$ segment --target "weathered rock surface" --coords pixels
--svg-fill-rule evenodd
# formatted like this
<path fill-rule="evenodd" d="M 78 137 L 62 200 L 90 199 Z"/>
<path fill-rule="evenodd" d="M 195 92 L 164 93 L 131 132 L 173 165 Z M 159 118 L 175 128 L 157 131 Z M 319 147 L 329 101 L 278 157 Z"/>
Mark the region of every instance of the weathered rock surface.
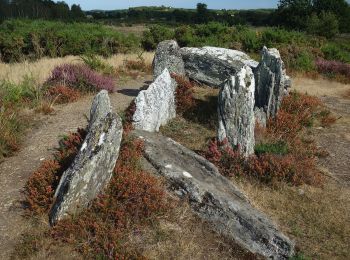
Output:
<path fill-rule="evenodd" d="M 169 184 L 169 189 L 182 198 L 188 198 L 192 209 L 203 219 L 209 222 L 214 229 L 221 234 L 229 238 L 234 240 L 242 246 L 250 251 L 264 256 L 268 258 L 279 259 L 286 259 L 294 253 L 294 243 L 279 231 L 269 218 L 253 207 L 245 196 L 229 181 L 220 174 L 215 166 L 202 157 L 198 155 L 169 138 L 164 137 L 159 134 L 155 134 L 143 131 L 134 131 L 134 135 L 143 139 L 145 143 L 145 156 L 158 172 L 162 176 L 164 176 Z"/>
<path fill-rule="evenodd" d="M 255 71 L 254 70 L 256 85 L 256 94 L 255 92 L 256 107 L 263 109 L 266 114 L 266 118 L 274 117 L 276 114 L 281 104 L 284 95 L 288 92 L 288 88 L 291 86 L 291 82 L 290 77 L 286 75 L 286 71 L 285 66 L 281 58 L 278 50 L 274 48 L 270 49 L 264 47 L 262 51 L 262 57 L 261 61 Z"/>
<path fill-rule="evenodd" d="M 233 148 L 238 147 L 242 154 L 246 156 L 253 154 L 255 144 L 254 131 L 255 123 L 254 108 L 255 82 L 254 75 L 250 67 L 245 65 L 233 76 L 226 81 L 220 91 L 218 101 L 218 115 L 219 119 L 218 136 L 219 141 L 223 141 L 226 139 Z"/>
<path fill-rule="evenodd" d="M 194 80 L 205 84 L 212 87 L 220 87 L 225 80 L 234 75 L 245 65 L 255 68 L 258 66 L 257 62 L 253 60 L 246 54 L 240 51 L 222 48 L 211 47 L 195 48 L 190 48 L 186 47 L 179 50 L 185 64 L 185 70 L 188 77 Z"/>
<path fill-rule="evenodd" d="M 175 40 L 167 40 L 158 44 L 154 58 L 153 63 L 153 74 L 155 79 L 163 73 L 164 69 L 168 69 L 169 73 L 175 73 L 179 75 L 185 75 L 185 71 L 184 64 L 182 57 L 179 52 L 180 48 Z"/>
<path fill-rule="evenodd" d="M 121 118 L 112 112 L 112 110 L 107 91 L 101 91 L 94 99 L 90 113 L 90 120 L 88 128 L 88 132 L 83 144 L 71 167 L 64 173 L 56 190 L 55 195 L 56 200 L 49 215 L 52 226 L 58 221 L 67 216 L 76 214 L 82 209 L 88 206 L 89 202 L 95 198 L 106 186 L 109 182 L 112 176 L 114 167 L 119 154 L 119 149 L 123 131 Z"/>
<path fill-rule="evenodd" d="M 161 125 L 165 124 L 172 118 L 176 117 L 176 112 L 175 95 L 176 83 L 172 79 L 167 69 L 164 69 L 163 73 L 151 84 L 147 90 L 141 91 L 135 99 L 136 110 L 133 116 L 133 124 L 136 129 L 144 130 L 152 132 L 158 132 Z"/>

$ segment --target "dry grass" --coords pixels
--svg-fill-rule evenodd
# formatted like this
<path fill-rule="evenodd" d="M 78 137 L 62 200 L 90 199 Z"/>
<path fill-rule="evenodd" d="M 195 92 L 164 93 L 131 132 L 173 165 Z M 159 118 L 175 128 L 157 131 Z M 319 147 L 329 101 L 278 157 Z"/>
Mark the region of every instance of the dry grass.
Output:
<path fill-rule="evenodd" d="M 0 63 L 0 80 L 8 80 L 17 84 L 21 82 L 26 75 L 31 75 L 37 80 L 38 84 L 42 84 L 49 76 L 51 72 L 56 66 L 61 65 L 67 63 L 82 63 L 82 61 L 79 57 L 75 56 L 68 56 L 63 58 L 44 58 L 34 62 L 13 63 L 11 64 L 4 63 Z M 109 64 L 116 68 L 123 66 L 125 60 L 137 60 L 138 56 L 137 54 L 117 54 L 119 55 L 114 55 L 108 58 L 102 59 Z M 154 53 L 147 52 L 142 54 L 146 64 L 151 64 L 153 59 Z"/>
<path fill-rule="evenodd" d="M 350 215 L 350 188 L 342 187 L 330 180 L 323 188 L 315 188 L 310 186 L 292 187 L 282 184 L 277 188 L 273 188 L 257 183 L 246 181 L 242 179 L 237 183 L 250 199 L 254 205 L 277 221 L 279 225 L 287 234 L 293 238 L 304 255 L 310 256 L 313 259 L 350 259 L 350 253 L 349 249 L 350 241 L 350 227 L 349 223 Z"/>
<path fill-rule="evenodd" d="M 301 93 L 306 93 L 310 95 L 319 97 L 324 96 L 331 96 L 342 97 L 344 93 L 345 92 L 350 91 L 350 84 L 343 84 L 338 82 L 326 80 L 321 78 L 317 79 L 310 79 L 301 77 L 297 77 L 293 79 L 292 89 L 297 91 Z"/>
<path fill-rule="evenodd" d="M 327 180 L 323 187 L 313 187 L 306 185 L 295 187 L 280 182 L 275 185 L 271 186 L 260 183 L 256 180 L 248 178 L 237 178 L 233 177 L 232 181 L 237 183 L 241 190 L 245 192 L 253 204 L 275 220 L 280 228 L 289 236 L 295 240 L 298 247 L 304 256 L 309 256 L 313 259 L 350 259 L 350 252 L 347 247 L 350 243 L 350 227 L 347 222 L 350 218 L 350 187 L 343 187 L 331 180 Z M 190 120 L 178 117 L 167 126 L 162 128 L 163 134 L 171 137 L 188 147 L 194 150 L 199 150 L 207 145 L 208 139 L 215 136 L 215 131 L 202 122 L 196 123 Z M 209 100 L 204 97 L 211 96 L 215 96 L 215 90 L 210 90 L 205 89 L 196 89 L 196 96 L 204 101 L 207 100 L 207 108 Z M 209 113 L 203 113 L 205 116 L 210 117 Z M 317 91 L 317 85 L 315 85 L 313 90 Z M 339 93 L 338 90 L 331 93 Z"/>
<path fill-rule="evenodd" d="M 207 224 L 202 221 L 196 216 L 192 212 L 187 203 L 179 202 L 179 205 L 172 210 L 169 214 L 161 219 L 159 224 L 144 230 L 139 233 L 132 233 L 127 239 L 130 247 L 138 249 L 146 259 L 199 259 L 256 259 L 256 257 L 244 251 L 237 245 L 227 241 L 222 237 L 218 235 L 209 229 Z"/>

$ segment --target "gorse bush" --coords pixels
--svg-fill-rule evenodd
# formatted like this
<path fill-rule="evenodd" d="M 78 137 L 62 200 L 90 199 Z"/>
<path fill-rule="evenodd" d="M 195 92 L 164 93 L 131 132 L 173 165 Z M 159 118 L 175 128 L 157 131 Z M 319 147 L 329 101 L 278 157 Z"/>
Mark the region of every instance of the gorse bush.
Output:
<path fill-rule="evenodd" d="M 85 65 L 69 64 L 66 64 L 55 67 L 45 85 L 61 85 L 76 89 L 83 92 L 90 91 L 102 90 L 103 89 L 112 92 L 115 86 L 114 79 L 110 77 L 102 75 L 92 70 Z"/>
<path fill-rule="evenodd" d="M 35 20 L 10 20 L 3 22 L 0 26 L 0 56 L 2 61 L 9 62 L 20 61 L 24 59 L 37 59 L 44 56 L 53 57 L 60 57 L 68 55 L 72 55 L 95 54 L 105 56 L 118 53 L 124 53 L 133 50 L 139 46 L 139 39 L 133 35 L 125 35 L 102 25 L 89 23 L 69 23 Z"/>
<path fill-rule="evenodd" d="M 87 55 L 84 55 L 80 56 L 80 57 L 87 66 L 91 69 L 103 74 L 108 75 L 112 75 L 116 72 L 115 71 L 114 67 L 108 64 L 98 57 L 98 56 L 91 54 Z"/>

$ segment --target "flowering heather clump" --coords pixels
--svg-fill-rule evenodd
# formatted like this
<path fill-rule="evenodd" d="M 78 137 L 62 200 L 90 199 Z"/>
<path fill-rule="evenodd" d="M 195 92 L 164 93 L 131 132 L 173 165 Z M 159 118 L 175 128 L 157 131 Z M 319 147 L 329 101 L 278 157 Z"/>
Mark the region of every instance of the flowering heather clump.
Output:
<path fill-rule="evenodd" d="M 193 84 L 189 81 L 183 77 L 172 73 L 171 75 L 176 81 L 178 85 L 176 91 L 176 99 L 177 113 L 181 114 L 188 110 L 194 106 L 195 102 L 193 95 L 194 91 L 193 90 L 194 84 Z"/>
<path fill-rule="evenodd" d="M 77 89 L 81 91 L 98 91 L 103 89 L 112 92 L 115 86 L 113 78 L 102 75 L 92 70 L 86 65 L 65 64 L 56 67 L 52 72 L 50 78 L 47 80 L 47 84 L 52 85 L 62 85 Z"/>
<path fill-rule="evenodd" d="M 336 74 L 340 74 L 346 76 L 349 80 L 350 78 L 350 64 L 343 63 L 338 61 L 331 61 L 322 59 L 318 59 L 316 62 L 316 66 L 319 72 L 327 74 L 331 74 L 335 73 Z"/>
<path fill-rule="evenodd" d="M 91 256 L 112 259 L 120 259 L 139 258 L 138 254 L 134 252 L 128 252 L 128 246 L 123 244 L 123 237 L 135 229 L 139 228 L 143 225 L 154 222 L 156 218 L 160 214 L 165 213 L 169 206 L 164 188 L 159 180 L 142 170 L 139 163 L 143 148 L 143 142 L 138 139 L 130 139 L 126 137 L 128 139 L 123 142 L 115 169 L 115 173 L 105 193 L 97 198 L 92 204 L 90 209 L 85 210 L 76 218 L 64 220 L 58 223 L 53 229 L 51 233 L 54 238 L 62 241 L 71 243 L 75 245 L 80 253 L 87 257 Z"/>
<path fill-rule="evenodd" d="M 73 102 L 77 100 L 80 96 L 80 92 L 78 90 L 65 86 L 55 86 L 53 87 L 49 87 L 46 94 L 49 98 L 55 101 L 55 103 L 61 104 Z"/>

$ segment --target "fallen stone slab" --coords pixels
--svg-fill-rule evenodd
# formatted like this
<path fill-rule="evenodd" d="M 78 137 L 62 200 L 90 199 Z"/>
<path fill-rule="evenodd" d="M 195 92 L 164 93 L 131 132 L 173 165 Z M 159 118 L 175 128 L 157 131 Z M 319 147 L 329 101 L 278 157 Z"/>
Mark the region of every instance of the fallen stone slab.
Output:
<path fill-rule="evenodd" d="M 262 108 L 266 114 L 266 118 L 275 117 L 280 107 L 283 98 L 288 92 L 288 90 L 291 86 L 291 80 L 289 76 L 287 76 L 285 66 L 281 58 L 280 54 L 278 50 L 274 48 L 270 49 L 264 47 L 262 51 L 262 57 L 258 67 L 254 70 L 256 85 L 256 91 L 255 95 L 256 105 L 257 108 Z"/>
<path fill-rule="evenodd" d="M 220 87 L 225 80 L 234 75 L 245 65 L 255 69 L 258 65 L 258 62 L 254 61 L 245 53 L 235 50 L 214 47 L 192 48 L 186 47 L 180 49 L 180 53 L 184 62 L 187 76 L 193 80 L 203 83 L 211 87 Z"/>
<path fill-rule="evenodd" d="M 294 243 L 281 233 L 270 219 L 252 206 L 246 196 L 241 193 L 238 188 L 220 174 L 215 166 L 199 155 L 170 139 L 159 134 L 136 130 L 132 133 L 136 136 L 143 139 L 145 144 L 144 154 L 146 159 L 150 162 L 160 175 L 166 178 L 170 190 L 182 198 L 188 198 L 191 207 L 196 214 L 211 225 L 217 232 L 236 242 L 253 253 L 261 255 L 267 258 L 278 259 L 287 259 L 294 254 Z"/>
<path fill-rule="evenodd" d="M 242 154 L 246 157 L 254 153 L 255 140 L 254 136 L 255 120 L 254 110 L 255 102 L 255 82 L 254 75 L 250 67 L 245 65 L 233 76 L 230 77 L 223 85 L 220 91 L 218 101 L 218 116 L 219 120 L 218 133 L 218 140 L 222 142 L 226 139 L 232 148 L 238 148 Z"/>
<path fill-rule="evenodd" d="M 163 73 L 149 86 L 147 90 L 142 90 L 135 99 L 135 105 L 136 109 L 133 116 L 133 125 L 135 129 L 143 130 L 153 132 L 158 132 L 161 125 L 165 125 L 169 120 L 176 117 L 176 110 L 175 95 L 176 83 L 171 77 L 169 73 L 168 69 L 164 69 Z"/>
<path fill-rule="evenodd" d="M 185 71 L 184 64 L 182 57 L 179 52 L 180 48 L 177 42 L 173 40 L 167 40 L 158 44 L 153 61 L 153 74 L 155 79 L 163 73 L 164 69 L 168 69 L 169 73 L 174 73 L 178 75 L 185 75 Z"/>
<path fill-rule="evenodd" d="M 60 220 L 70 215 L 74 215 L 88 206 L 89 202 L 95 198 L 108 184 L 112 176 L 116 161 L 119 155 L 120 145 L 123 131 L 121 118 L 112 112 L 108 92 L 103 90 L 94 98 L 90 114 L 90 122 L 87 130 L 88 132 L 82 146 L 70 168 L 64 172 L 55 193 L 55 201 L 49 214 L 50 225 L 54 225 Z"/>

